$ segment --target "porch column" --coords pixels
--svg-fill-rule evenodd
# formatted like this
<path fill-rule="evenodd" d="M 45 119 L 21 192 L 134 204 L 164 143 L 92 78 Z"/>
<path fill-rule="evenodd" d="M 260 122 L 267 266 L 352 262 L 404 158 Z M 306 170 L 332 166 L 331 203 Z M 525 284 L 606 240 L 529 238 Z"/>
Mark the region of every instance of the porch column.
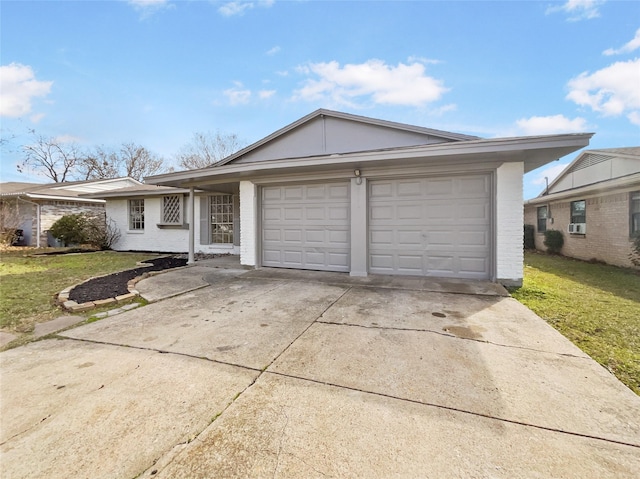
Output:
<path fill-rule="evenodd" d="M 195 237 L 194 229 L 195 217 L 195 201 L 194 188 L 195 187 L 191 186 L 189 192 L 189 209 L 188 207 L 189 215 L 188 221 L 189 223 L 189 236 L 188 255 L 188 259 L 187 264 L 193 264 L 195 261 L 194 253 Z"/>

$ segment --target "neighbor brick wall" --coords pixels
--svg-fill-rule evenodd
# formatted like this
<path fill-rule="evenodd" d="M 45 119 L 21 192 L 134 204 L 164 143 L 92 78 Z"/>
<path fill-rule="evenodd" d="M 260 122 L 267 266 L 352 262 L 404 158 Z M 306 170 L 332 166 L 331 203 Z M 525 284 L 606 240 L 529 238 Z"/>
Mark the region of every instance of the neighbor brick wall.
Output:
<path fill-rule="evenodd" d="M 629 207 L 630 189 L 625 191 L 599 195 L 574 197 L 550 203 L 550 215 L 553 219 L 553 223 L 548 219 L 547 229 L 561 230 L 564 235 L 564 245 L 561 252 L 563 255 L 585 260 L 598 260 L 614 265 L 626 267 L 633 267 L 629 257 L 631 250 L 631 242 L 629 236 Z M 570 202 L 579 200 L 586 200 L 586 235 L 574 235 L 568 233 L 568 225 L 570 221 Z M 536 217 L 536 207 L 529 204 L 526 208 L 526 222 L 537 226 Z M 547 248 L 543 245 L 544 235 L 538 233 L 536 228 L 536 248 L 544 251 Z"/>
<path fill-rule="evenodd" d="M 496 193 L 497 197 L 496 206 L 496 277 L 498 281 L 506 285 L 521 285 L 523 276 L 523 206 L 522 202 L 523 192 L 523 182 L 524 166 L 522 162 L 504 163 L 497 169 L 496 180 Z"/>
<path fill-rule="evenodd" d="M 47 246 L 47 233 L 56 221 L 61 218 L 68 215 L 75 214 L 89 213 L 94 214 L 103 214 L 105 210 L 104 204 L 88 203 L 80 203 L 69 201 L 62 201 L 53 200 L 49 201 L 44 201 L 40 202 L 40 236 L 41 246 Z M 33 230 L 31 245 L 35 246 L 36 242 L 35 238 L 36 232 Z M 35 228 L 35 220 L 34 222 L 34 230 Z"/>

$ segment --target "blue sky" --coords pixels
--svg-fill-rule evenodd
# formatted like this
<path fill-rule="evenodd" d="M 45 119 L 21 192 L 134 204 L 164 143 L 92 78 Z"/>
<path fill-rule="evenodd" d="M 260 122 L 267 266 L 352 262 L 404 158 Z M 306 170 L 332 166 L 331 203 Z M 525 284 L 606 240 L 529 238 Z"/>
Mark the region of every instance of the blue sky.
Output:
<path fill-rule="evenodd" d="M 46 181 L 16 170 L 19 146 L 29 141 L 28 130 L 86 146 L 116 147 L 131 140 L 172 161 L 172 156 L 198 132 L 236 133 L 248 145 L 320 107 L 488 138 L 573 132 L 596 132 L 589 149 L 640 145 L 640 2 L 584 0 L 527 2 L 452 2 L 215 1 L 157 0 L 107 1 L 1 1 L 0 115 L 3 139 L 1 181 Z M 577 153 L 525 176 L 525 199 L 535 196 L 543 189 L 545 175 L 551 180 Z"/>

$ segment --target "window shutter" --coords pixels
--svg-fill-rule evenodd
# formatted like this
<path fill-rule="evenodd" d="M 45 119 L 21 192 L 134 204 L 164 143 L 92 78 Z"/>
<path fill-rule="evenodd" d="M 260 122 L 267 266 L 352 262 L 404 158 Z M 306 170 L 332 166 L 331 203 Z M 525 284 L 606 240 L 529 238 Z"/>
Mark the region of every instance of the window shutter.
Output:
<path fill-rule="evenodd" d="M 210 224 L 209 201 L 209 196 L 200 196 L 200 209 L 199 213 L 200 219 L 200 244 L 205 245 L 211 244 Z"/>

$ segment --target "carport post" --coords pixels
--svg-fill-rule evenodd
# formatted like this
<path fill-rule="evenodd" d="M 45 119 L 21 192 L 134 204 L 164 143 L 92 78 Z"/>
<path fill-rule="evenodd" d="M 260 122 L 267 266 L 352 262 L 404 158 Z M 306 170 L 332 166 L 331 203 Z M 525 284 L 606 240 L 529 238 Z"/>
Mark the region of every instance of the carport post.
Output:
<path fill-rule="evenodd" d="M 195 187 L 191 186 L 189 192 L 189 236 L 188 255 L 188 259 L 187 264 L 192 264 L 195 262 L 194 253 L 194 245 L 195 241 L 194 228 L 194 221 L 195 217 L 194 210 L 195 201 L 194 188 Z"/>

